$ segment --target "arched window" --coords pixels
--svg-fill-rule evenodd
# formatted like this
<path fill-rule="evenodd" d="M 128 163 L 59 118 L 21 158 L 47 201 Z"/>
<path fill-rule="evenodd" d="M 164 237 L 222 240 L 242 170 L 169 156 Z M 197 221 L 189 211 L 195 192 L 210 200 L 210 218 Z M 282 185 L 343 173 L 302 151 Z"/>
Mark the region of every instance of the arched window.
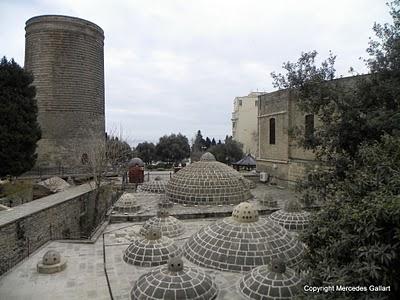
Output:
<path fill-rule="evenodd" d="M 275 118 L 271 118 L 269 121 L 269 143 L 271 144 L 275 144 Z"/>
<path fill-rule="evenodd" d="M 310 114 L 305 116 L 305 137 L 306 141 L 310 141 L 313 139 L 314 135 L 314 115 L 312 114 Z"/>

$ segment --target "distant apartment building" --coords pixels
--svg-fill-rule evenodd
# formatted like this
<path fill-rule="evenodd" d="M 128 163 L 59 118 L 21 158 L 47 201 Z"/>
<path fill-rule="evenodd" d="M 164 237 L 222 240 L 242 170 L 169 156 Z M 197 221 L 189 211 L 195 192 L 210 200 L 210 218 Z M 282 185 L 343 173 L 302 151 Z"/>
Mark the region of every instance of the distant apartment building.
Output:
<path fill-rule="evenodd" d="M 264 93 L 261 92 L 251 92 L 248 96 L 238 97 L 234 98 L 234 110 L 232 114 L 232 135 L 234 140 L 240 142 L 243 146 L 243 151 L 246 153 L 250 153 L 254 157 L 258 156 L 258 133 L 257 124 L 258 102 L 258 96 Z"/>

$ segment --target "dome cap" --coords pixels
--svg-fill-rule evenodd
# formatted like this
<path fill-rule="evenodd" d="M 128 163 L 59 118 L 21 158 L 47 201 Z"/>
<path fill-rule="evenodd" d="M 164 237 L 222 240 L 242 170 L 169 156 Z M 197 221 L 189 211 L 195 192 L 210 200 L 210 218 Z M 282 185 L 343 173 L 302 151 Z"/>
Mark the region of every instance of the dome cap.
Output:
<path fill-rule="evenodd" d="M 158 227 L 152 227 L 148 229 L 145 235 L 145 238 L 148 240 L 156 240 L 160 239 L 162 235 L 161 233 L 161 229 Z"/>
<path fill-rule="evenodd" d="M 169 259 L 168 264 L 168 270 L 172 272 L 178 272 L 183 271 L 183 267 L 184 267 L 183 261 L 181 257 L 173 257 Z"/>
<path fill-rule="evenodd" d="M 59 252 L 55 250 L 48 250 L 44 255 L 42 261 L 43 265 L 52 265 L 59 264 L 61 261 L 61 256 Z"/>
<path fill-rule="evenodd" d="M 250 223 L 258 221 L 258 211 L 255 209 L 253 205 L 247 202 L 242 202 L 233 209 L 232 215 L 233 219 L 240 223 Z"/>

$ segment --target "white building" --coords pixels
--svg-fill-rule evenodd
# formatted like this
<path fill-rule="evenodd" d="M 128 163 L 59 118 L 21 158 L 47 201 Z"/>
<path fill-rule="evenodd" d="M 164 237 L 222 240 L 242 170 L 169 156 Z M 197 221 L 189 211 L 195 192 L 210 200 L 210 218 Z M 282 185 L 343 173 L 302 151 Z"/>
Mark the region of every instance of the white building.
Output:
<path fill-rule="evenodd" d="M 238 97 L 234 98 L 234 110 L 232 114 L 232 135 L 234 140 L 239 142 L 243 144 L 243 151 L 246 153 L 250 153 L 254 157 L 258 156 L 258 130 L 257 126 L 258 104 L 258 96 L 264 93 L 261 92 L 251 92 L 248 96 Z"/>

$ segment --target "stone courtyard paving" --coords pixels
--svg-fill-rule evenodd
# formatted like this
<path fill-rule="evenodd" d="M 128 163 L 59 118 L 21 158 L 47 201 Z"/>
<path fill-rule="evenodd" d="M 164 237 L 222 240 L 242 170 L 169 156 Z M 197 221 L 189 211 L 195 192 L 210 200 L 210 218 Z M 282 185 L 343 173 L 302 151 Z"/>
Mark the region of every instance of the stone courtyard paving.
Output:
<path fill-rule="evenodd" d="M 46 244 L 27 259 L 23 261 L 7 273 L 0 277 L 0 299 L 11 300 L 25 300 L 67 299 L 71 300 L 84 299 L 97 299 L 101 300 L 110 299 L 110 296 L 104 271 L 103 256 L 103 240 L 101 236 L 95 243 L 82 243 L 53 241 Z M 138 233 L 143 222 L 130 222 L 109 224 L 105 230 L 105 253 L 106 263 L 111 289 L 114 299 L 129 299 L 129 294 L 134 282 L 143 274 L 147 272 L 152 268 L 139 267 L 127 264 L 123 260 L 123 252 L 128 246 L 131 240 L 140 237 Z M 220 291 L 217 298 L 223 300 L 240 300 L 245 299 L 238 293 L 236 285 L 242 274 L 225 272 L 197 267 L 202 269 L 214 279 Z M 59 251 L 67 260 L 67 266 L 65 270 L 59 273 L 51 274 L 39 274 L 36 270 L 36 264 L 43 256 L 46 251 L 51 249 Z M 182 220 L 186 230 L 184 234 L 175 238 L 175 242 L 180 246 L 194 233 L 203 227 L 218 219 L 216 218 Z M 251 191 L 256 198 L 261 197 L 266 190 L 278 201 L 278 205 L 282 208 L 284 200 L 295 197 L 286 190 L 261 185 Z M 145 208 L 150 215 L 155 215 L 157 208 L 155 203 L 146 203 Z M 195 265 L 184 259 L 185 266 L 193 266 Z M 184 207 L 188 209 L 200 210 L 196 207 Z M 213 209 L 222 209 L 226 207 L 214 207 Z M 171 210 L 171 215 L 175 214 Z"/>

